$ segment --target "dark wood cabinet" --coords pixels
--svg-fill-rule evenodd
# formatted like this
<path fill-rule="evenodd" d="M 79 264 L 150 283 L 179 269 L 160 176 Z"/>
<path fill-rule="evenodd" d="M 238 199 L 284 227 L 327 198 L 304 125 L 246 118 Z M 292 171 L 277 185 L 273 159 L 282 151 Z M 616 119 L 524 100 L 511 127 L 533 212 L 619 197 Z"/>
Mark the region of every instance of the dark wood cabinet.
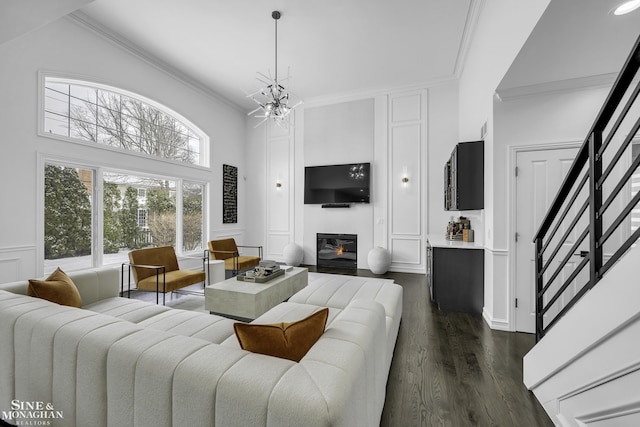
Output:
<path fill-rule="evenodd" d="M 452 153 L 450 158 L 445 165 L 444 172 L 444 200 L 445 210 L 461 211 L 464 210 L 478 210 L 484 208 L 484 141 L 473 141 L 471 142 L 462 142 L 457 144 Z"/>
<path fill-rule="evenodd" d="M 481 314 L 484 303 L 484 249 L 476 249 L 446 248 L 427 246 L 427 282 L 430 289 L 431 298 L 441 310 Z"/>

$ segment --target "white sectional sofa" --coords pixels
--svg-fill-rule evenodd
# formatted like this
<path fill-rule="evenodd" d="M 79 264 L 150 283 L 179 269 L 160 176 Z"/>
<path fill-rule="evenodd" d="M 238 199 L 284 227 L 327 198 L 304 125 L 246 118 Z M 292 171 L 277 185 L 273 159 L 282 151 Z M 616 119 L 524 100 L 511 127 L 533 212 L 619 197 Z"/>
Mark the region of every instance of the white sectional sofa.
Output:
<path fill-rule="evenodd" d="M 73 308 L 26 296 L 27 281 L 0 285 L 0 417 L 12 424 L 29 419 L 17 417 L 16 404 L 41 402 L 54 410 L 46 420 L 53 426 L 302 426 L 378 426 L 384 404 L 386 383 L 402 310 L 402 288 L 389 280 L 310 274 L 310 286 L 257 319 L 253 323 L 269 323 L 298 320 L 327 305 L 330 310 L 325 332 L 299 363 L 241 350 L 233 331 L 234 321 L 218 316 L 180 310 L 119 297 L 119 273 L 117 269 L 98 268 L 68 274 L 79 289 L 83 304 L 82 308 Z"/>

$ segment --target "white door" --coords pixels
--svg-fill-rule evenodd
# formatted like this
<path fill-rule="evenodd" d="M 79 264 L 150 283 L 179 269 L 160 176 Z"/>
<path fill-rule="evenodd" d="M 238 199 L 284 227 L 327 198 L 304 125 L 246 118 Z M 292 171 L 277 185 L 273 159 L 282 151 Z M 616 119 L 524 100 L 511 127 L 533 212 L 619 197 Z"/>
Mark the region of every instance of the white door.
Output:
<path fill-rule="evenodd" d="M 515 318 L 517 331 L 535 333 L 535 266 L 533 238 L 541 223 L 577 153 L 578 148 L 565 148 L 534 151 L 523 151 L 516 154 L 517 175 L 516 180 L 516 213 L 515 227 L 517 235 L 516 250 L 516 292 L 514 304 L 516 304 L 516 314 Z M 558 279 L 558 281 L 567 276 L 579 260 L 572 259 Z M 571 246 L 575 240 L 575 230 L 567 240 L 566 245 Z M 552 307 L 556 312 L 563 302 L 560 301 Z M 558 266 L 549 265 L 550 274 Z M 557 234 L 563 234 L 562 228 Z M 558 259 L 554 258 L 559 265 Z"/>

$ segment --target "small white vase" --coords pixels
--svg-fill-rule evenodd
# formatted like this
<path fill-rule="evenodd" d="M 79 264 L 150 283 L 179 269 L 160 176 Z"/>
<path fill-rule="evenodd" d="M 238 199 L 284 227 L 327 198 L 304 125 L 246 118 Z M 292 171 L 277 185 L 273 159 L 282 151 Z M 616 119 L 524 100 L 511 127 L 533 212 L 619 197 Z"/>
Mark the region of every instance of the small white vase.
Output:
<path fill-rule="evenodd" d="M 372 273 L 377 274 L 383 274 L 387 272 L 391 264 L 391 256 L 388 250 L 384 248 L 380 247 L 374 247 L 369 251 L 367 259 L 369 267 Z"/>
<path fill-rule="evenodd" d="M 283 252 L 284 261 L 287 265 L 296 267 L 302 262 L 304 253 L 301 247 L 295 243 L 290 243 L 284 247 Z"/>

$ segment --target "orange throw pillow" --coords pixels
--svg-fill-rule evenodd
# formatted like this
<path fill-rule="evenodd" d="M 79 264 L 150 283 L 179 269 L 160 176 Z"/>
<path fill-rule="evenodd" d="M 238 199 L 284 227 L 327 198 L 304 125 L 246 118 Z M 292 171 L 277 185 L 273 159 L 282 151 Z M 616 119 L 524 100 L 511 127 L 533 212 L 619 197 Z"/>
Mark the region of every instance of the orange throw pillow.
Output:
<path fill-rule="evenodd" d="M 242 349 L 253 352 L 291 360 L 298 363 L 324 332 L 329 310 L 324 308 L 299 321 L 289 323 L 265 324 L 254 324 L 234 323 L 234 330 Z"/>
<path fill-rule="evenodd" d="M 70 278 L 58 267 L 47 279 L 43 280 L 30 279 L 28 288 L 27 295 L 34 297 L 41 298 L 58 304 L 80 308 L 82 305 L 81 297 L 76 286 Z"/>

